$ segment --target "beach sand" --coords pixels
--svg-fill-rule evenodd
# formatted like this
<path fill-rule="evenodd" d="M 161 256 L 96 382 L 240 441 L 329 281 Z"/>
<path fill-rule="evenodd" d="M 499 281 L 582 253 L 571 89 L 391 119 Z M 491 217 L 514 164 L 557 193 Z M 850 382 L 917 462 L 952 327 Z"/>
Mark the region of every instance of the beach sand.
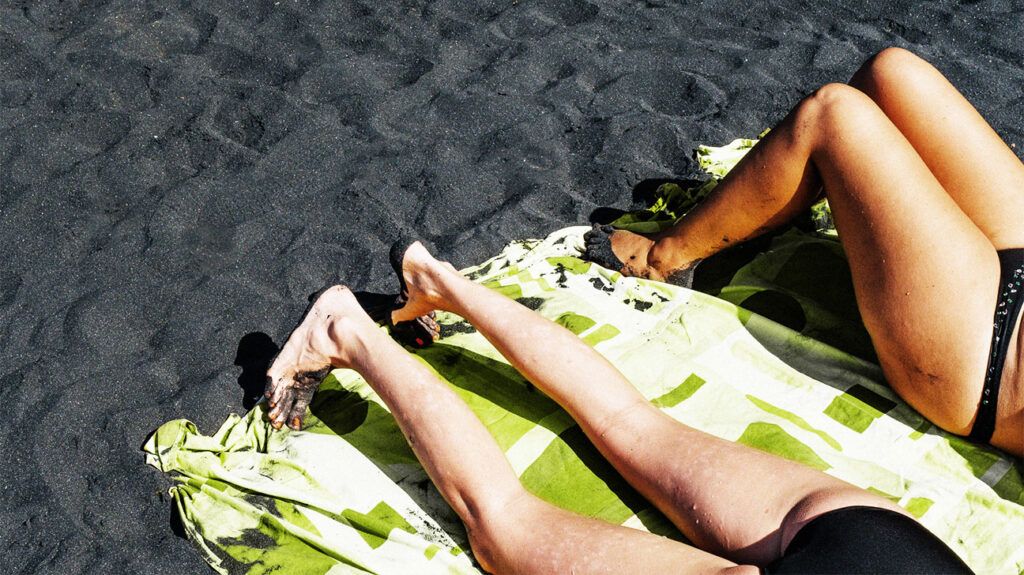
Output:
<path fill-rule="evenodd" d="M 1024 11 L 1018 1 L 920 2 L 869 0 L 817 8 L 806 2 L 704 2 L 569 0 L 413 3 L 256 1 L 146 3 L 126 0 L 82 3 L 49 1 L 5 3 L 0 15 L 0 381 L 5 407 L 0 436 L 0 554 L 11 573 L 204 573 L 210 570 L 173 525 L 167 478 L 144 465 L 139 447 L 153 428 L 182 416 L 211 433 L 229 413 L 245 411 L 262 386 L 261 367 L 304 310 L 307 295 L 328 283 L 343 282 L 358 290 L 395 291 L 385 252 L 402 227 L 415 228 L 459 267 L 484 259 L 512 239 L 543 236 L 560 227 L 583 223 L 598 206 L 629 207 L 633 188 L 644 179 L 693 176 L 693 148 L 758 135 L 815 86 L 848 78 L 863 59 L 889 45 L 911 48 L 946 72 L 1018 152 L 1024 144 Z"/>

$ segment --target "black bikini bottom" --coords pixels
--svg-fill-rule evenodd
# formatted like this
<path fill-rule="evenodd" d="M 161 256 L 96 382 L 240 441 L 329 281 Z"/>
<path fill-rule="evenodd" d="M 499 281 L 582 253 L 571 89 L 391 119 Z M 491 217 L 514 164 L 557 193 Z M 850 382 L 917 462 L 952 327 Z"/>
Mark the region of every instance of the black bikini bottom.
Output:
<path fill-rule="evenodd" d="M 872 507 L 854 506 L 823 513 L 803 526 L 790 543 L 783 556 L 764 569 L 765 575 L 786 574 L 838 574 L 911 573 L 952 574 L 971 573 L 970 568 L 938 538 L 913 519 L 894 511 Z"/>
<path fill-rule="evenodd" d="M 1000 272 L 999 295 L 997 300 L 994 318 L 993 333 L 987 369 L 985 373 L 982 394 L 975 422 L 969 435 L 970 439 L 977 442 L 988 442 L 994 432 L 1000 381 L 1012 334 L 1024 302 L 1024 291 L 1021 286 L 1024 282 L 1024 248 L 999 250 Z"/>

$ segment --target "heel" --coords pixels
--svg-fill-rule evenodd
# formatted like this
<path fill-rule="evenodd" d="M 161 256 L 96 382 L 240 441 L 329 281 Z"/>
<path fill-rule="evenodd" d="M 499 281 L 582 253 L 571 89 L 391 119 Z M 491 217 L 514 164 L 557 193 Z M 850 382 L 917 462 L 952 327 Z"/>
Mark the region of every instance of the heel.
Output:
<path fill-rule="evenodd" d="M 408 301 L 408 287 L 405 281 L 402 269 L 402 264 L 406 253 L 412 244 L 419 242 L 429 249 L 426 242 L 411 232 L 403 231 L 400 237 L 392 245 L 389 251 L 389 261 L 398 280 L 400 288 L 399 293 L 395 298 L 392 306 L 386 314 L 386 323 L 390 328 L 392 337 L 405 345 L 416 348 L 424 348 L 430 345 L 440 338 L 440 328 L 434 319 L 435 315 L 433 311 L 427 315 L 408 321 L 396 323 L 392 321 L 392 312 L 405 306 Z"/>

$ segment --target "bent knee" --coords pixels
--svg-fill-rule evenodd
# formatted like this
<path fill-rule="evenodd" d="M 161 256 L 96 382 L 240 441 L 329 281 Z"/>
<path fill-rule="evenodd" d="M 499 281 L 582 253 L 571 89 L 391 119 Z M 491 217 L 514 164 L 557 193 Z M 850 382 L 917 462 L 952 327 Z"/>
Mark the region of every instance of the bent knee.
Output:
<path fill-rule="evenodd" d="M 464 518 L 468 536 L 474 556 L 484 569 L 491 573 L 507 571 L 516 560 L 519 553 L 524 548 L 523 541 L 531 534 L 523 530 L 542 523 L 543 508 L 551 506 L 525 490 L 521 494 L 508 499 L 500 505 L 491 505 L 478 508 L 468 520 Z"/>
<path fill-rule="evenodd" d="M 897 47 L 889 47 L 880 51 L 871 57 L 863 64 L 858 72 L 859 75 L 868 77 L 877 83 L 883 83 L 891 81 L 905 82 L 908 73 L 923 65 L 929 65 L 921 57 L 906 49 Z"/>
<path fill-rule="evenodd" d="M 495 573 L 503 571 L 507 563 L 507 543 L 510 533 L 502 533 L 500 526 L 494 523 L 488 518 L 483 518 L 472 524 L 465 522 L 468 538 L 473 556 L 483 569 L 489 573 Z"/>
<path fill-rule="evenodd" d="M 863 108 L 870 108 L 874 106 L 870 98 L 858 89 L 844 83 L 829 83 L 819 88 L 804 100 L 804 104 L 821 119 L 826 120 L 840 119 L 851 113 Z"/>
<path fill-rule="evenodd" d="M 797 107 L 797 122 L 803 132 L 807 132 L 814 142 L 827 143 L 833 141 L 838 133 L 842 133 L 869 126 L 885 119 L 884 115 L 872 99 L 856 88 L 840 83 L 831 83 L 823 86 L 805 98 Z"/>

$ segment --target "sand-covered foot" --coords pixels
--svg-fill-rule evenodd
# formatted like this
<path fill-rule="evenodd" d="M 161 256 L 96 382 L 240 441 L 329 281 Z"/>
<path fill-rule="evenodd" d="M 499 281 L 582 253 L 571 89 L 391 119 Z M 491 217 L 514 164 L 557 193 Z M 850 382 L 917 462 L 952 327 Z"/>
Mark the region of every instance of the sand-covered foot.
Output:
<path fill-rule="evenodd" d="M 265 394 L 270 409 L 268 417 L 275 428 L 279 429 L 285 424 L 294 429 L 300 429 L 308 406 L 317 388 L 332 369 L 349 365 L 346 354 L 351 348 L 345 343 L 360 329 L 376 329 L 376 325 L 362 309 L 352 292 L 345 286 L 334 286 L 322 292 L 307 311 L 300 323 L 293 331 L 268 370 Z"/>
<path fill-rule="evenodd" d="M 642 277 L 661 276 L 648 265 L 648 254 L 656 242 L 645 236 L 622 230 L 617 230 L 608 225 L 600 226 L 595 224 L 591 231 L 585 233 L 585 258 L 604 267 L 615 270 L 632 277 Z"/>
<path fill-rule="evenodd" d="M 616 270 L 627 276 L 651 279 L 688 287 L 692 286 L 693 274 L 697 262 L 682 262 L 675 257 L 670 245 L 656 236 L 647 236 L 623 230 L 617 230 L 611 225 L 595 225 L 585 236 L 584 258 L 606 268 Z"/>
<path fill-rule="evenodd" d="M 458 271 L 447 262 L 442 262 L 434 258 L 422 243 L 417 241 L 410 244 L 401 255 L 400 268 L 405 290 L 404 305 L 392 310 L 392 322 L 396 324 L 431 317 L 434 310 L 445 308 L 441 285 L 446 276 L 458 275 Z"/>

